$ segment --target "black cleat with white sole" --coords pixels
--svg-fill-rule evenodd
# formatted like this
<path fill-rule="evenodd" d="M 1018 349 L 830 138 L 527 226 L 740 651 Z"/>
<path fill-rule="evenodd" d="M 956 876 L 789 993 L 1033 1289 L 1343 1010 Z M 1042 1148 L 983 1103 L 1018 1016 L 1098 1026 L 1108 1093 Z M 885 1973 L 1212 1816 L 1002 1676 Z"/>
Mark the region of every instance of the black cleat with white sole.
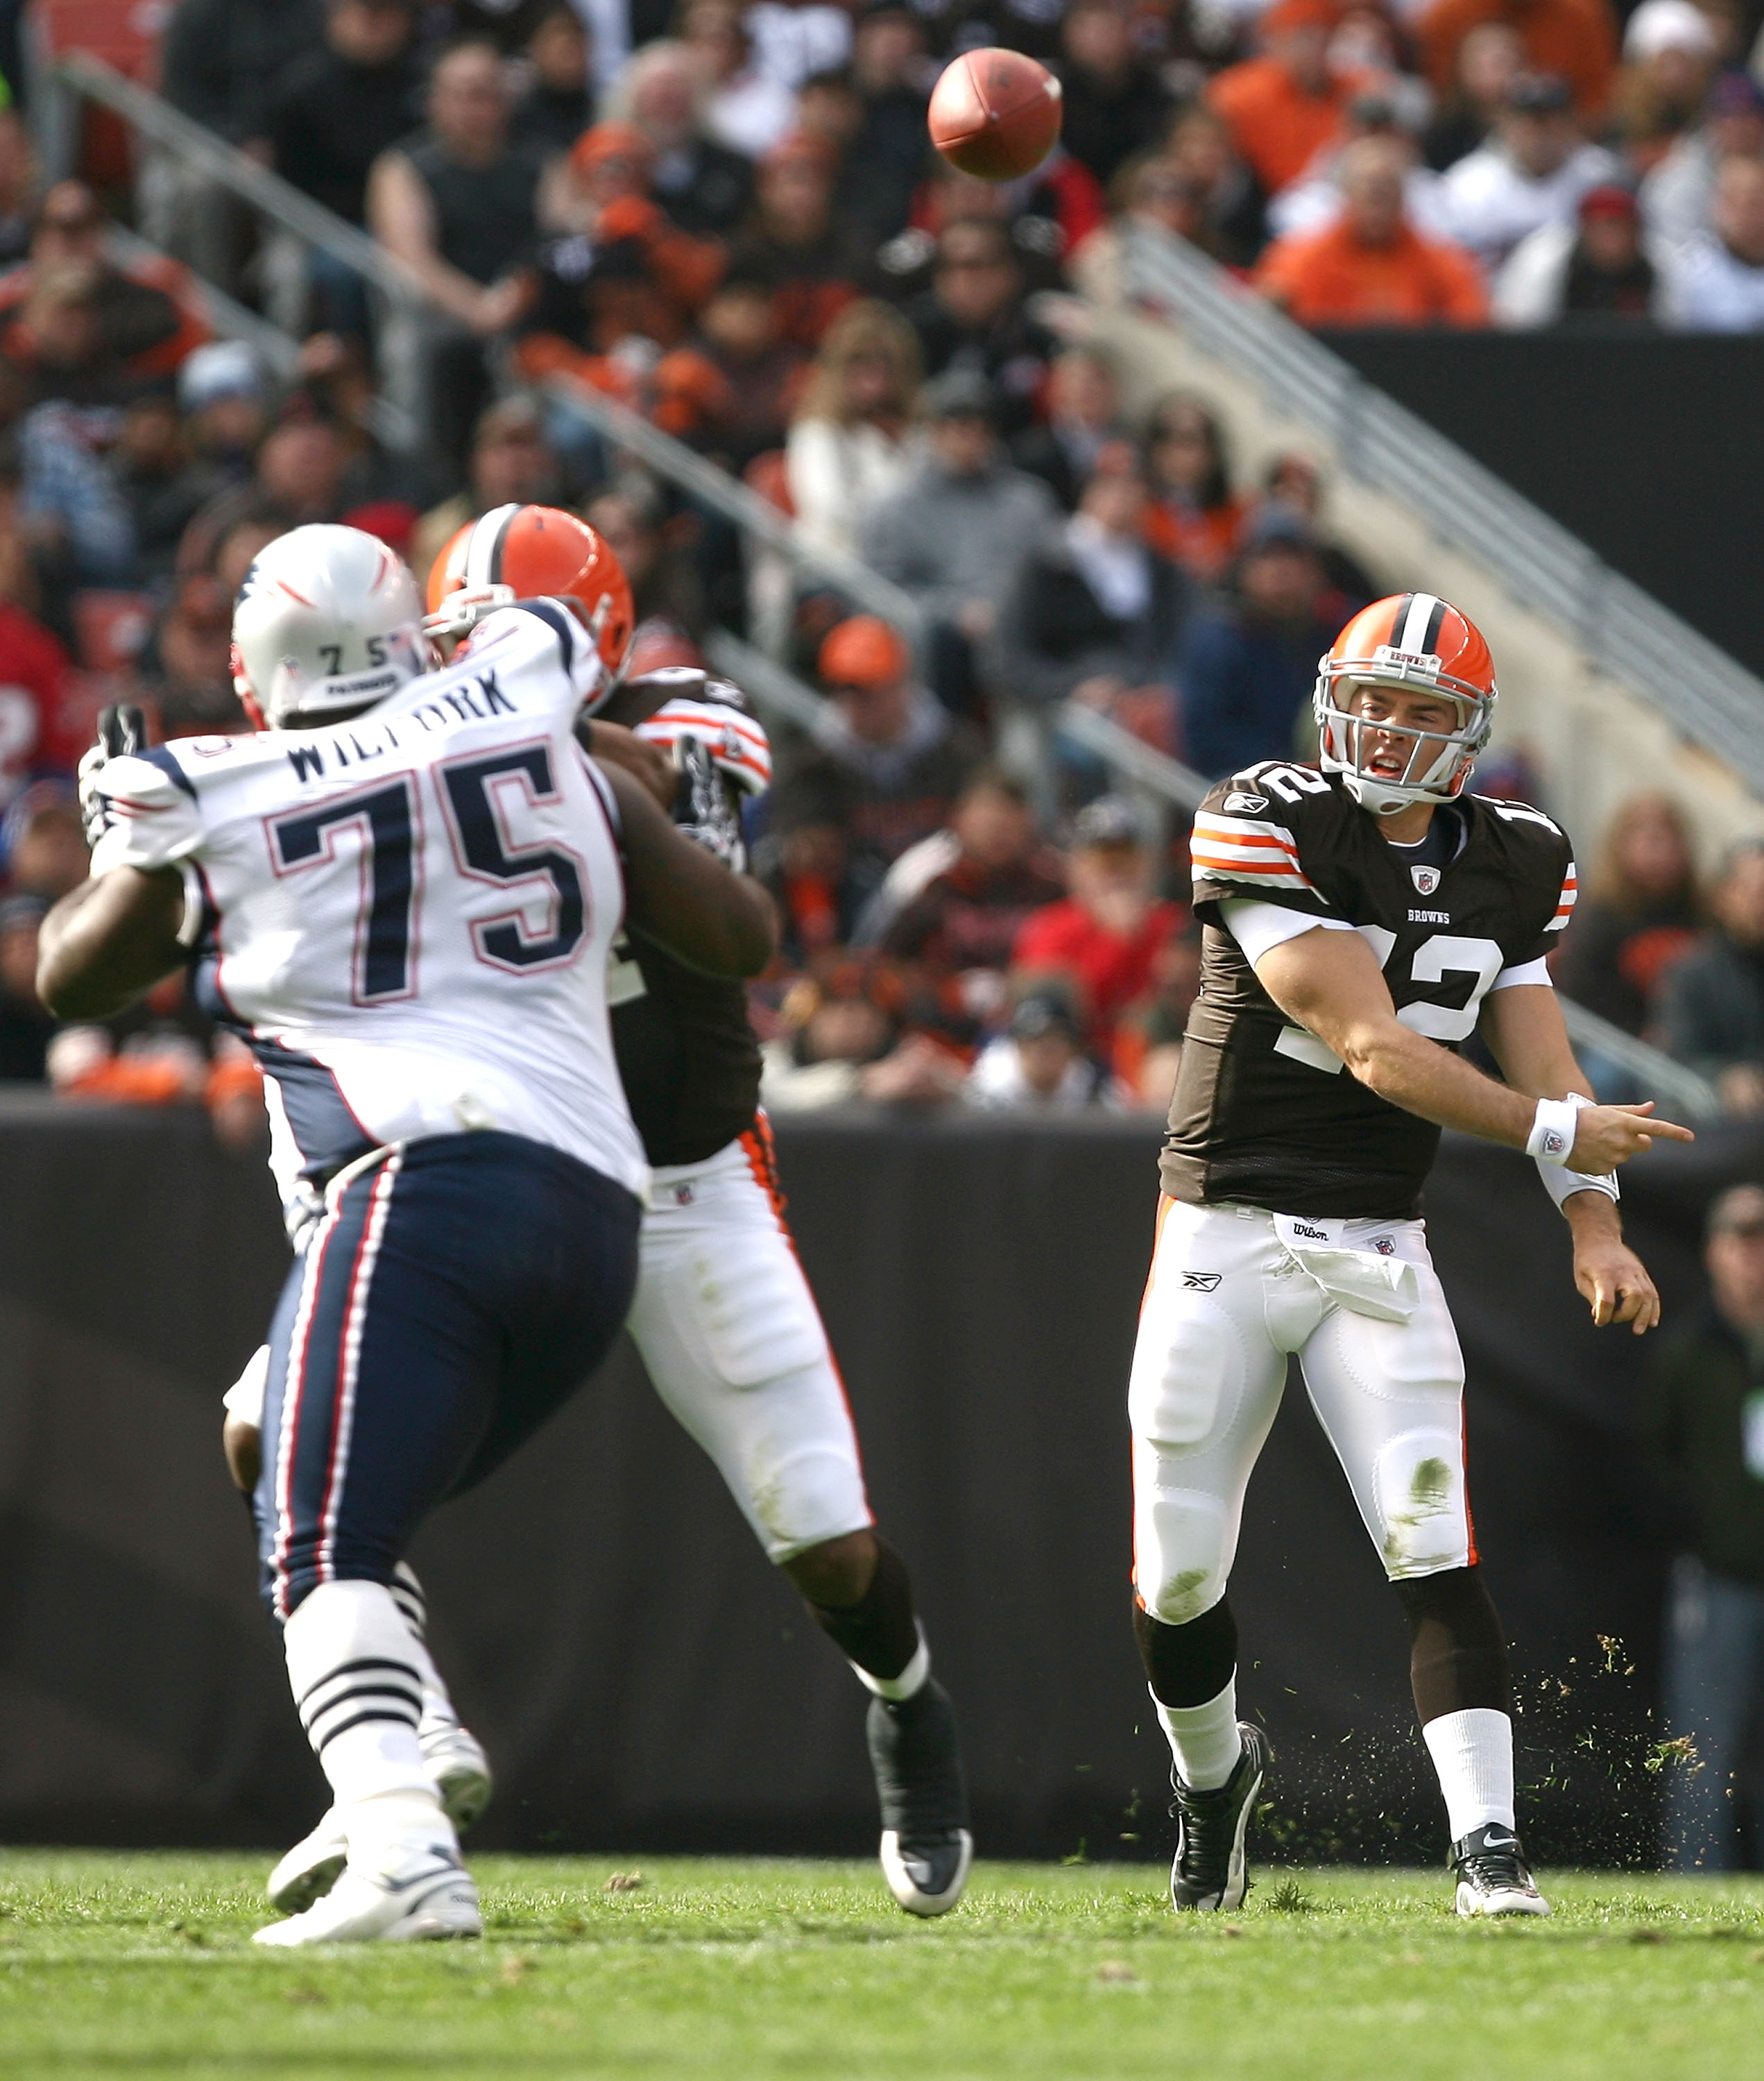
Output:
<path fill-rule="evenodd" d="M 1239 1722 L 1242 1754 L 1224 1786 L 1203 1792 L 1190 1788 L 1173 1773 L 1174 1797 L 1170 1811 L 1178 1822 L 1178 1841 L 1170 1881 L 1172 1905 L 1178 1911 L 1231 1911 L 1241 1907 L 1249 1888 L 1245 1845 L 1247 1827 L 1272 1755 L 1264 1734 L 1253 1724 Z"/>
<path fill-rule="evenodd" d="M 1460 1917 L 1546 1916 L 1552 1911 L 1536 1888 L 1514 1830 L 1497 1822 L 1475 1830 L 1452 1844 L 1450 1860 L 1457 1876 L 1456 1911 Z"/>
<path fill-rule="evenodd" d="M 965 1785 L 953 1706 L 940 1684 L 930 1677 L 910 1699 L 893 1701 L 874 1696 L 867 1709 L 867 1734 L 883 1823 L 880 1860 L 890 1890 L 902 1908 L 920 1916 L 937 1916 L 956 1907 L 964 1890 L 973 1855 Z"/>

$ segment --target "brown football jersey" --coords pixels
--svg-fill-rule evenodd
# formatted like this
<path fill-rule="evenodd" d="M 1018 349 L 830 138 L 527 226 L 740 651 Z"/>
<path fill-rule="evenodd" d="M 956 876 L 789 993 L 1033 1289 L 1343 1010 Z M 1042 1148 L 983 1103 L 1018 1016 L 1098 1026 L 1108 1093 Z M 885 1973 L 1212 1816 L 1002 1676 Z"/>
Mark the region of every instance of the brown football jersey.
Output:
<path fill-rule="evenodd" d="M 1233 898 L 1272 905 L 1354 927 L 1376 950 L 1401 1022 L 1454 1051 L 1472 1033 L 1484 997 L 1505 973 L 1534 963 L 1550 950 L 1572 912 L 1577 881 L 1569 840 L 1553 821 L 1527 805 L 1469 796 L 1438 811 L 1424 846 L 1394 847 L 1336 775 L 1298 764 L 1264 763 L 1215 786 L 1197 815 L 1192 844 L 1195 913 L 1204 926 L 1202 990 L 1190 1016 L 1161 1168 L 1165 1191 L 1191 1203 L 1241 1202 L 1287 1213 L 1391 1219 L 1413 1217 L 1441 1131 L 1362 1085 L 1321 1042 L 1288 1020 L 1262 988 L 1221 914 Z"/>

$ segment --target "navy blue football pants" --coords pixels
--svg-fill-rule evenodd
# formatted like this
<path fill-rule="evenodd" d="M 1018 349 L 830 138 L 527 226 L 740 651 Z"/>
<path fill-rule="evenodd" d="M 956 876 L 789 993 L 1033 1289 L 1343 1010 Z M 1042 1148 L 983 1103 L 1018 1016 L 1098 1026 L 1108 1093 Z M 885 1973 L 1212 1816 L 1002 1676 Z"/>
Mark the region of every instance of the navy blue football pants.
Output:
<path fill-rule="evenodd" d="M 636 1276 L 640 1205 L 629 1192 L 568 1155 L 521 1137 L 484 1133 L 426 1138 L 397 1151 L 341 1191 L 290 1274 L 272 1322 L 263 1425 L 263 1469 L 254 1498 L 265 1597 L 284 1620 L 319 1583 L 342 1579 L 388 1582 L 418 1524 L 435 1504 L 481 1482 L 560 1407 L 603 1362 L 629 1310 Z"/>

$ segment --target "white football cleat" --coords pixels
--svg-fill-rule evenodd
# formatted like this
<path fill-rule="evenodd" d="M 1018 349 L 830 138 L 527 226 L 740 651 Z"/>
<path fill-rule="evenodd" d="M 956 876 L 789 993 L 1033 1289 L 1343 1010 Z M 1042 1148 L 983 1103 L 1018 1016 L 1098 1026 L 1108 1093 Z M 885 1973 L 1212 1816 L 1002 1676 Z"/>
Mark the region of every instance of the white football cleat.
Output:
<path fill-rule="evenodd" d="M 927 1919 L 946 1913 L 959 1903 L 965 1889 L 972 1861 L 974 1840 L 968 1829 L 960 1829 L 903 1843 L 897 1831 L 886 1830 L 881 1835 L 880 1857 L 884 1876 L 897 1903 L 908 1912 Z"/>
<path fill-rule="evenodd" d="M 1457 1874 L 1456 1912 L 1464 1919 L 1549 1915 L 1551 1910 L 1537 1890 L 1514 1830 L 1495 1822 L 1472 1831 L 1453 1844 L 1450 1858 Z"/>
<path fill-rule="evenodd" d="M 267 1890 L 271 1904 L 288 1916 L 298 1915 L 330 1891 L 346 1864 L 348 1844 L 338 1808 L 333 1806 L 309 1834 L 284 1856 L 271 1874 Z M 420 1738 L 426 1762 L 435 1775 L 444 1810 L 457 1832 L 462 1834 L 481 1818 L 494 1793 L 494 1777 L 483 1747 L 464 1727 L 452 1724 Z"/>
<path fill-rule="evenodd" d="M 365 1872 L 346 1866 L 330 1892 L 311 1907 L 290 1919 L 257 1930 L 253 1942 L 274 1948 L 302 1948 L 325 1944 L 475 1938 L 482 1935 L 482 1922 L 475 1886 L 468 1874 L 450 1856 L 431 1849 L 419 1848 L 394 1855 L 380 1871 Z"/>

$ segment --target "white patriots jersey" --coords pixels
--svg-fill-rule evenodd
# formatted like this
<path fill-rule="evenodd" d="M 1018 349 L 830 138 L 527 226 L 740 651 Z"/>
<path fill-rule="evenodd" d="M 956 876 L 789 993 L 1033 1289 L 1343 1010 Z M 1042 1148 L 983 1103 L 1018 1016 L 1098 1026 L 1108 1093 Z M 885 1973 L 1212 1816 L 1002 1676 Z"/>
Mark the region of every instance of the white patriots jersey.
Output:
<path fill-rule="evenodd" d="M 250 1041 L 266 1074 L 273 1170 L 292 1217 L 333 1171 L 379 1146 L 445 1133 L 498 1129 L 554 1146 L 640 1193 L 648 1173 L 614 1062 L 607 998 L 607 954 L 623 921 L 624 885 L 611 792 L 573 733 L 602 669 L 593 645 L 566 607 L 538 600 L 488 616 L 449 667 L 415 679 L 354 721 L 329 727 L 183 740 L 107 763 L 96 778 L 106 820 L 91 868 L 184 867 L 199 1001 Z"/>

